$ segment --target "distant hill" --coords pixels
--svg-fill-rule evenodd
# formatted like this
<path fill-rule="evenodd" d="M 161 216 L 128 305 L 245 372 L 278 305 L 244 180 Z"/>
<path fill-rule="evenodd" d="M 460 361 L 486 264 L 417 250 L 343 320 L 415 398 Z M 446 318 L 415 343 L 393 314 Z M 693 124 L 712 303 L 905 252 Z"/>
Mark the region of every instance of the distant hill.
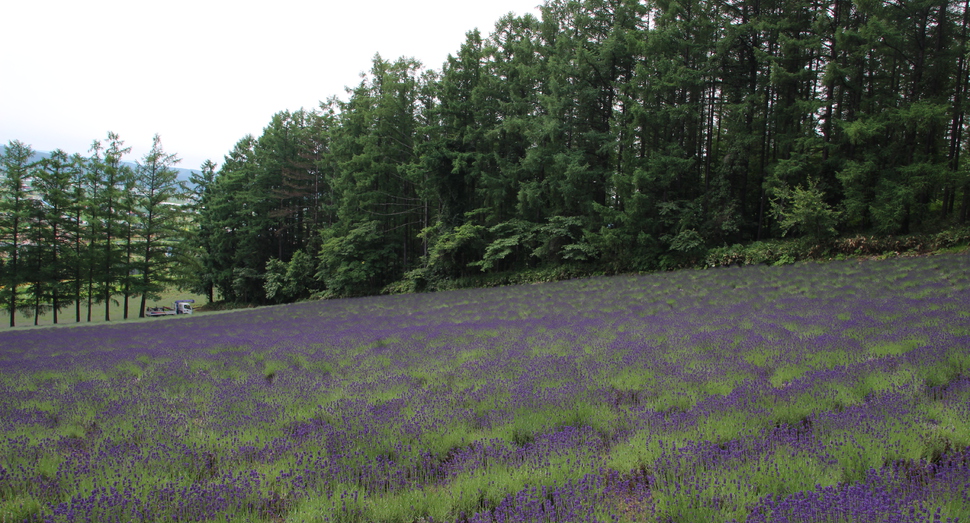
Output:
<path fill-rule="evenodd" d="M 188 182 L 193 172 L 199 172 L 198 170 L 179 168 L 175 168 L 178 174 L 178 178 L 179 180 Z M 45 151 L 36 151 L 30 160 L 34 161 L 38 161 L 49 156 L 51 152 Z M 5 154 L 6 145 L 0 145 L 0 155 Z M 131 167 L 136 167 L 136 162 L 122 162 Z"/>

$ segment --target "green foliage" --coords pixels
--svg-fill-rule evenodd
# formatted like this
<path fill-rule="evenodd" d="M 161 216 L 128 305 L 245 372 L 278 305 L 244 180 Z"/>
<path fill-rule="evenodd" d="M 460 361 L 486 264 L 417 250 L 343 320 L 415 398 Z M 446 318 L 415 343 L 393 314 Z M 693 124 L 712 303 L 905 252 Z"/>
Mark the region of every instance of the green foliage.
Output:
<path fill-rule="evenodd" d="M 595 258 L 598 253 L 595 247 L 582 236 L 587 221 L 577 217 L 553 216 L 548 219 L 547 223 L 537 228 L 537 236 L 541 244 L 533 251 L 533 255 L 545 261 L 587 261 Z"/>
<path fill-rule="evenodd" d="M 486 227 L 470 222 L 446 229 L 443 223 L 438 222 L 435 227 L 425 229 L 419 236 L 427 241 L 430 246 L 426 259 L 425 266 L 421 270 L 435 277 L 459 277 L 468 273 L 468 266 L 483 257 L 485 243 Z"/>
<path fill-rule="evenodd" d="M 26 281 L 27 274 L 23 266 L 24 236 L 30 215 L 31 201 L 27 196 L 31 182 L 29 163 L 33 152 L 31 148 L 21 142 L 15 140 L 8 143 L 0 162 L 0 173 L 2 177 L 0 185 L 0 230 L 3 239 L 2 252 L 4 261 L 3 270 L 4 279 L 0 294 L 4 307 L 9 313 L 10 326 L 14 326 L 21 284 Z"/>
<path fill-rule="evenodd" d="M 724 267 L 734 265 L 752 265 L 757 264 L 780 265 L 788 264 L 807 258 L 809 253 L 809 248 L 800 241 L 777 241 L 755 242 L 745 245 L 738 244 L 710 249 L 707 254 L 705 261 L 706 267 Z"/>
<path fill-rule="evenodd" d="M 315 288 L 315 281 L 316 269 L 313 257 L 301 250 L 296 252 L 287 264 L 275 258 L 271 258 L 267 263 L 264 275 L 264 289 L 266 298 L 277 303 L 292 301 L 309 297 L 311 290 Z"/>
<path fill-rule="evenodd" d="M 292 299 L 301 298 L 306 297 L 315 286 L 313 284 L 316 271 L 314 260 L 315 259 L 303 250 L 295 252 L 288 265 L 286 276 L 287 285 L 283 289 L 286 295 Z"/>
<path fill-rule="evenodd" d="M 483 272 L 498 267 L 512 268 L 516 265 L 508 262 L 510 258 L 522 260 L 523 251 L 529 253 L 525 260 L 530 264 L 533 260 L 548 264 L 567 262 L 579 262 L 594 259 L 598 253 L 597 248 L 582 236 L 584 221 L 577 217 L 552 216 L 543 224 L 537 224 L 522 220 L 511 220 L 492 227 L 488 230 L 495 238 L 486 248 L 481 260 L 469 264 L 480 268 Z"/>
<path fill-rule="evenodd" d="M 186 247 L 187 226 L 185 213 L 181 204 L 188 196 L 187 192 L 178 180 L 174 166 L 180 162 L 176 155 L 167 153 L 163 149 L 160 137 L 155 134 L 152 148 L 143 158 L 136 172 L 136 181 L 142 192 L 142 196 L 137 203 L 142 217 L 140 225 L 141 258 L 138 264 L 140 275 L 133 290 L 142 297 L 138 316 L 144 317 L 148 297 L 156 298 L 160 292 L 173 285 L 177 280 L 180 266 L 198 267 L 189 261 L 195 259 L 195 251 Z"/>
<path fill-rule="evenodd" d="M 272 258 L 267 262 L 264 277 L 265 280 L 264 285 L 265 294 L 268 299 L 282 302 L 286 296 L 283 290 L 287 285 L 286 273 L 288 268 L 287 264 L 275 258 Z"/>
<path fill-rule="evenodd" d="M 483 272 L 499 266 L 511 267 L 507 260 L 512 254 L 520 254 L 520 251 L 526 251 L 532 256 L 535 251 L 535 241 L 538 225 L 524 220 L 514 219 L 491 227 L 489 231 L 495 238 L 486 248 L 482 260 L 470 263 L 474 266 L 480 267 Z"/>
<path fill-rule="evenodd" d="M 752 245 L 745 257 L 777 264 L 824 255 L 838 236 L 926 235 L 967 223 L 970 201 L 965 135 L 968 19 L 958 6 L 831 2 L 809 10 L 796 2 L 658 3 L 550 0 L 539 15 L 504 16 L 488 36 L 473 30 L 438 72 L 411 59 L 385 60 L 378 54 L 345 99 L 329 98 L 316 109 L 274 114 L 260 135 L 242 137 L 220 166 L 204 164 L 191 199 L 193 225 L 174 234 L 192 240 L 166 243 L 175 255 L 166 259 L 135 248 L 137 227 L 118 213 L 138 207 L 123 197 L 125 144 L 114 133 L 91 149 L 81 199 L 91 204 L 70 223 L 84 239 L 66 253 L 74 286 L 56 293 L 108 305 L 115 287 L 148 297 L 169 279 L 230 301 L 281 302 L 317 295 L 336 296 L 436 288 L 461 279 L 568 264 L 606 273 L 696 266 L 739 245 Z M 53 304 L 54 276 L 12 287 L 3 298 L 12 310 L 18 291 Z M 300 251 L 309 254 L 319 280 L 284 273 Z M 182 274 L 170 266 L 140 279 L 119 268 L 132 260 L 144 267 L 174 259 Z M 758 252 L 789 236 L 805 242 L 786 254 Z M 5 275 L 22 274 L 20 253 L 0 261 Z M 161 164 L 177 160 L 162 153 Z"/>
<path fill-rule="evenodd" d="M 214 222 L 215 217 L 209 210 L 213 202 L 213 195 L 215 188 L 216 164 L 207 159 L 202 165 L 199 173 L 193 172 L 189 180 L 192 187 L 191 191 L 188 195 L 191 203 L 190 208 L 195 216 L 195 222 L 196 227 L 191 236 L 191 253 L 212 253 L 218 241 L 219 232 Z M 214 294 L 216 281 L 214 256 L 208 255 L 190 257 L 182 267 L 188 268 L 186 272 L 182 272 L 180 280 L 186 282 L 188 287 L 195 291 L 206 295 L 210 303 L 214 301 Z"/>
<path fill-rule="evenodd" d="M 811 181 L 807 187 L 798 186 L 792 189 L 787 186 L 782 186 L 775 191 L 776 198 L 772 200 L 772 210 L 779 221 L 779 225 L 783 231 L 783 237 L 793 230 L 815 240 L 837 235 L 836 227 L 840 214 L 825 201 L 824 195 L 815 181 Z"/>
<path fill-rule="evenodd" d="M 325 284 L 325 296 L 352 296 L 378 291 L 383 285 L 383 277 L 386 260 L 393 255 L 393 250 L 387 244 L 378 230 L 379 222 L 375 220 L 363 223 L 341 235 L 337 235 L 333 229 L 324 230 L 324 236 L 318 257 L 319 267 L 316 278 Z"/>
<path fill-rule="evenodd" d="M 194 198 L 199 226 L 197 242 L 201 268 L 195 284 L 211 295 L 216 289 L 225 300 L 258 302 L 266 301 L 263 274 L 270 259 L 275 258 L 288 262 L 297 251 L 315 251 L 319 246 L 319 227 L 335 210 L 326 196 L 332 189 L 318 164 L 323 164 L 328 160 L 322 153 L 329 144 L 327 130 L 332 115 L 285 111 L 275 115 L 260 137 L 247 136 L 237 142 L 217 173 L 211 164 L 203 165 L 203 174 L 195 178 L 198 184 Z M 306 294 L 300 290 L 293 296 Z"/>
<path fill-rule="evenodd" d="M 687 229 L 681 231 L 675 235 L 665 235 L 660 239 L 669 243 L 669 251 L 660 257 L 660 266 L 664 269 L 671 269 L 693 265 L 698 257 L 704 253 L 704 240 L 698 232 L 694 229 Z"/>
<path fill-rule="evenodd" d="M 719 247 L 709 249 L 703 262 L 705 267 L 719 267 L 756 264 L 782 265 L 804 260 L 818 260 L 841 259 L 852 256 L 870 257 L 877 256 L 898 256 L 905 253 L 912 254 L 925 254 L 941 251 L 966 249 L 970 242 L 970 229 L 958 227 L 947 229 L 933 234 L 898 236 L 859 236 L 827 239 L 820 241 L 803 238 L 787 240 L 775 240 Z"/>
<path fill-rule="evenodd" d="M 133 298 L 141 297 L 140 315 L 144 315 L 146 300 L 185 280 L 184 267 L 194 265 L 195 255 L 189 250 L 192 225 L 183 205 L 187 193 L 174 168 L 179 158 L 164 151 L 156 134 L 151 150 L 135 168 L 123 161 L 130 149 L 117 133 L 108 133 L 105 144 L 94 140 L 87 158 L 57 149 L 33 162 L 30 148 L 17 142 L 5 149 L 0 190 L 0 280 L 0 299 L 11 316 L 10 326 L 15 324 L 15 313 L 33 317 L 35 324 L 48 315 L 53 323 L 62 323 L 62 310 L 74 304 L 73 322 L 82 322 L 82 308 L 87 310 L 87 321 L 92 321 L 95 305 L 104 306 L 104 320 L 109 322 L 114 314 L 128 319 Z M 115 313 L 116 299 L 122 307 Z"/>
<path fill-rule="evenodd" d="M 653 270 L 657 268 L 657 260 L 663 251 L 662 244 L 651 234 L 644 230 L 643 217 L 633 213 L 626 213 L 604 206 L 594 206 L 604 224 L 596 231 L 591 231 L 586 234 L 590 242 L 600 254 L 599 264 L 610 272 L 616 273 L 633 270 L 640 271 Z"/>

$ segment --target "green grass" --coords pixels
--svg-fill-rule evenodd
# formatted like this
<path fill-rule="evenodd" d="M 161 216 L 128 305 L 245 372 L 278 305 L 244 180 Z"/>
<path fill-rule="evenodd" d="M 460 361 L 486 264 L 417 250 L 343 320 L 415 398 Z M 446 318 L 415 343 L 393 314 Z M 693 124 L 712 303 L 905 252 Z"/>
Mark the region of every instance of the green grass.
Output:
<path fill-rule="evenodd" d="M 188 299 L 194 299 L 196 307 L 206 303 L 206 296 L 174 289 L 163 292 L 158 300 L 148 299 L 146 307 L 165 306 L 171 307 L 175 300 Z M 81 306 L 81 319 L 80 324 L 97 323 L 104 323 L 104 304 L 94 304 L 91 310 L 91 322 L 87 321 L 88 309 L 86 300 Z M 124 321 L 123 295 L 114 295 L 109 307 L 111 323 Z M 34 325 L 34 312 L 32 307 L 24 305 L 19 308 L 15 320 L 17 328 L 25 327 Z M 58 325 L 77 325 L 74 305 L 72 302 L 58 312 Z M 128 321 L 138 320 L 141 297 L 129 297 Z M 40 314 L 37 322 L 38 326 L 48 326 L 53 324 L 53 311 L 47 311 Z M 0 332 L 10 329 L 9 322 L 9 312 L 0 309 Z M 158 318 L 146 318 L 141 321 L 156 320 Z"/>

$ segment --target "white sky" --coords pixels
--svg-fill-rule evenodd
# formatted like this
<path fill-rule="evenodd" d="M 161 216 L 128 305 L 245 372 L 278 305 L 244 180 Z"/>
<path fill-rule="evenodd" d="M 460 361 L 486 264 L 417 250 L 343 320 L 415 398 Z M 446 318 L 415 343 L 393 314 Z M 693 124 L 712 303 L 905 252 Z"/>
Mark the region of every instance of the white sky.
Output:
<path fill-rule="evenodd" d="M 246 134 L 260 135 L 274 113 L 284 110 L 313 109 L 332 95 L 347 99 L 344 88 L 356 86 L 377 52 L 388 61 L 403 56 L 418 58 L 428 69 L 439 70 L 449 54 L 456 54 L 469 31 L 477 28 L 487 37 L 500 17 L 510 12 L 539 16 L 540 0 L 259 0 L 168 0 L 160 3 L 141 0 L 25 0 L 3 2 L 0 42 L 0 145 L 17 139 L 40 151 L 61 150 L 86 154 L 93 140 L 104 141 L 109 130 L 117 133 L 132 150 L 126 161 L 138 161 L 150 149 L 153 135 L 159 133 L 166 152 L 179 154 L 182 168 L 196 169 L 207 158 L 221 165 L 224 155 Z"/>

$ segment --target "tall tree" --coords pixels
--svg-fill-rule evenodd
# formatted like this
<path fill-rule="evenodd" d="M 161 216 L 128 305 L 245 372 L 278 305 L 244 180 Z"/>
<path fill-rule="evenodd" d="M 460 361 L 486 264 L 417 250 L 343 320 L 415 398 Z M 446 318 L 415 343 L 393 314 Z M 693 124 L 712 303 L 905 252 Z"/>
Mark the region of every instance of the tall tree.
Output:
<path fill-rule="evenodd" d="M 84 178 L 84 192 L 86 197 L 84 201 L 84 217 L 87 224 L 84 231 L 86 247 L 86 254 L 84 264 L 87 273 L 86 278 L 87 321 L 91 322 L 95 302 L 100 300 L 96 286 L 100 279 L 104 250 L 101 246 L 105 239 L 104 234 L 107 218 L 106 210 L 102 208 L 103 195 L 107 190 L 107 181 L 105 175 L 105 164 L 103 154 L 103 146 L 100 141 L 95 140 L 89 149 L 90 157 L 85 161 Z"/>
<path fill-rule="evenodd" d="M 21 308 L 23 317 L 29 317 L 32 313 L 34 325 L 38 325 L 40 315 L 49 311 L 50 290 L 52 277 L 47 254 L 50 250 L 53 240 L 50 227 L 45 223 L 47 216 L 44 202 L 36 194 L 36 184 L 33 185 L 30 198 L 26 201 L 27 213 L 23 238 L 24 242 L 24 249 L 20 260 L 24 275 L 23 279 L 25 304 L 30 304 L 30 308 Z M 38 173 L 34 172 L 35 178 Z"/>
<path fill-rule="evenodd" d="M 163 149 L 160 137 L 156 134 L 153 139 L 152 149 L 145 155 L 137 170 L 139 182 L 142 191 L 141 210 L 143 217 L 140 230 L 142 242 L 141 281 L 138 290 L 141 295 L 139 317 L 144 317 L 147 297 L 155 296 L 175 280 L 172 265 L 182 258 L 176 255 L 184 227 L 182 206 L 187 204 L 188 193 L 178 180 L 175 166 L 181 161 L 176 155 L 167 153 Z"/>
<path fill-rule="evenodd" d="M 86 160 L 79 154 L 75 153 L 71 158 L 70 177 L 69 185 L 71 189 L 69 205 L 65 212 L 68 217 L 66 225 L 66 233 L 71 242 L 70 279 L 73 285 L 71 294 L 75 307 L 75 322 L 81 323 L 81 304 L 84 297 L 83 286 L 88 243 L 86 239 L 86 229 L 93 225 L 85 222 L 85 210 L 87 203 L 87 173 L 85 168 Z"/>
<path fill-rule="evenodd" d="M 24 280 L 25 275 L 22 269 L 23 237 L 25 230 L 25 223 L 29 217 L 30 202 L 29 193 L 32 175 L 30 167 L 32 157 L 34 153 L 31 147 L 17 140 L 13 140 L 6 146 L 4 154 L 0 158 L 0 217 L 3 221 L 0 227 L 5 236 L 1 252 L 7 260 L 5 281 L 2 290 L 3 301 L 9 314 L 9 326 L 16 326 L 15 316 L 17 311 L 19 287 Z"/>
<path fill-rule="evenodd" d="M 119 271 L 124 269 L 119 262 L 119 249 L 116 242 L 124 217 L 119 215 L 119 204 L 123 194 L 119 186 L 130 174 L 131 168 L 122 161 L 123 157 L 130 152 L 131 148 L 124 145 L 124 141 L 115 133 L 109 132 L 107 138 L 108 145 L 105 149 L 103 163 L 104 185 L 96 204 L 100 206 L 104 229 L 102 263 L 101 297 L 104 302 L 104 321 L 110 321 L 110 307 L 117 282 L 120 278 Z"/>
<path fill-rule="evenodd" d="M 69 258 L 71 235 L 71 213 L 73 196 L 71 185 L 78 167 L 63 150 L 57 149 L 47 157 L 38 162 L 32 190 L 38 199 L 38 217 L 34 224 L 38 230 L 38 240 L 43 241 L 35 246 L 38 252 L 40 284 L 35 290 L 35 325 L 39 315 L 41 302 L 49 303 L 53 316 L 53 324 L 58 323 L 60 309 L 67 303 L 64 299 L 65 284 L 61 283 L 71 277 L 67 264 Z"/>
<path fill-rule="evenodd" d="M 209 248 L 205 253 L 205 263 L 207 274 L 223 299 L 230 301 L 248 301 L 252 290 L 253 269 L 244 264 L 255 255 L 250 244 L 243 248 L 243 239 L 250 234 L 251 221 L 256 211 L 251 208 L 250 198 L 258 198 L 257 194 L 251 194 L 251 185 L 257 165 L 254 150 L 256 139 L 250 134 L 238 141 L 227 155 L 212 184 L 208 202 L 200 214 L 201 223 L 209 224 L 216 233 L 209 238 Z"/>
<path fill-rule="evenodd" d="M 331 98 L 320 113 L 279 113 L 261 135 L 237 146 L 213 181 L 215 199 L 206 211 L 214 236 L 211 277 L 235 297 L 292 299 L 291 275 L 307 271 L 289 271 L 298 253 L 316 253 L 317 274 L 333 295 L 371 293 L 403 277 L 419 289 L 419 279 L 467 277 L 473 269 L 496 271 L 563 263 L 594 263 L 611 272 L 691 265 L 713 246 L 797 234 L 818 239 L 842 232 L 913 233 L 964 219 L 970 211 L 970 178 L 966 174 L 965 96 L 970 82 L 966 60 L 970 0 L 919 0 L 887 3 L 840 0 L 728 0 L 714 3 L 697 0 L 551 0 L 542 5 L 542 18 L 503 16 L 487 38 L 474 31 L 439 73 L 422 70 L 414 61 L 374 59 L 370 72 L 343 102 Z"/>
<path fill-rule="evenodd" d="M 208 159 L 200 167 L 200 172 L 193 171 L 189 180 L 191 187 L 191 211 L 195 217 L 194 222 L 196 226 L 192 239 L 192 247 L 198 255 L 191 258 L 196 261 L 197 267 L 191 280 L 196 291 L 206 295 L 208 302 L 214 302 L 215 282 L 215 268 L 210 254 L 215 247 L 215 236 L 219 233 L 213 222 L 214 218 L 210 208 L 213 203 L 213 196 L 216 180 L 216 164 Z"/>
<path fill-rule="evenodd" d="M 139 237 L 139 229 L 142 225 L 142 209 L 144 197 L 138 176 L 135 170 L 131 169 L 119 170 L 118 186 L 120 190 L 117 203 L 120 217 L 118 235 L 123 244 L 119 254 L 120 258 L 118 275 L 122 300 L 122 309 L 123 319 L 128 319 L 130 299 L 133 294 L 137 295 L 137 281 L 139 277 L 136 267 L 136 259 L 135 252 L 138 247 Z"/>
<path fill-rule="evenodd" d="M 335 181 L 341 191 L 337 224 L 325 230 L 319 258 L 321 269 L 319 273 L 330 290 L 337 294 L 358 294 L 377 291 L 420 262 L 421 244 L 414 239 L 421 228 L 424 212 L 424 203 L 415 183 L 421 177 L 415 145 L 415 133 L 421 108 L 419 98 L 420 64 L 412 59 L 400 59 L 392 63 L 376 56 L 373 61 L 371 72 L 352 93 L 350 100 L 341 106 L 340 121 L 343 130 L 332 144 L 340 172 Z M 355 243 L 352 255 L 346 248 Z"/>

